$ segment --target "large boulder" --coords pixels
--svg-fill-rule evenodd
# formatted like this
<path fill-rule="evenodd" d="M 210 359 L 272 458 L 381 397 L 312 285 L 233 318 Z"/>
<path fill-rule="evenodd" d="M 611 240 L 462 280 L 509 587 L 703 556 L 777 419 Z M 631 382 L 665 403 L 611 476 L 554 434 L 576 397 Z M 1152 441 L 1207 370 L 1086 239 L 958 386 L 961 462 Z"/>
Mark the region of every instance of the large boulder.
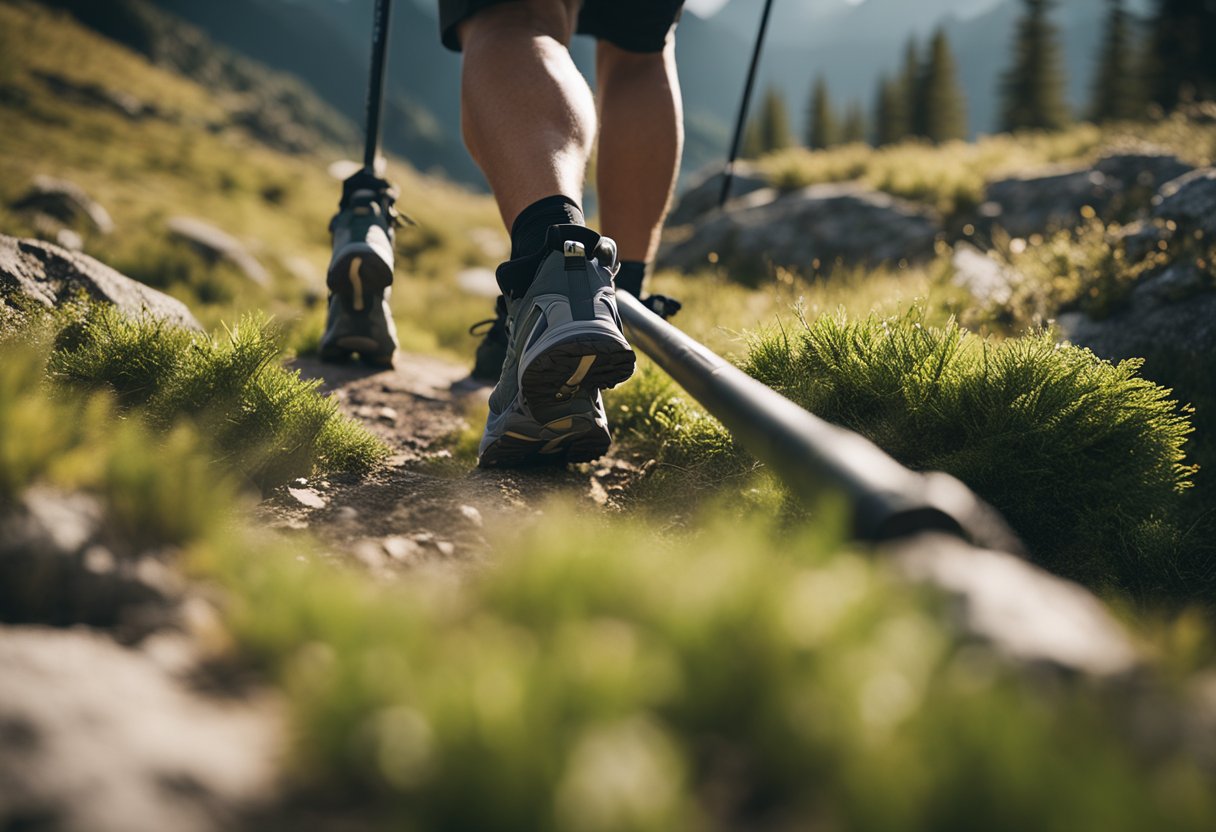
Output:
<path fill-rule="evenodd" d="M 1162 185 L 1189 172 L 1192 168 L 1169 154 L 1140 153 L 1107 156 L 1092 167 L 1073 167 L 1057 169 L 1045 174 L 1001 180 L 990 184 L 974 224 L 982 232 L 989 233 L 998 226 L 1013 237 L 1025 237 L 1059 228 L 1070 228 L 1080 223 L 1089 209 L 1098 217 L 1108 221 L 1132 219 L 1136 213 L 1147 209 L 1153 196 Z"/>
<path fill-rule="evenodd" d="M 170 236 L 184 242 L 212 263 L 225 261 L 236 267 L 251 281 L 263 287 L 270 286 L 270 277 L 266 270 L 239 240 L 211 223 L 192 217 L 179 216 L 170 219 L 167 225 Z"/>
<path fill-rule="evenodd" d="M 667 224 L 672 227 L 684 225 L 694 222 L 718 208 L 725 174 L 719 169 L 713 169 L 703 174 L 698 181 L 682 194 L 667 219 Z M 768 187 L 768 180 L 753 163 L 740 161 L 735 164 L 727 201 L 744 197 L 754 192 Z"/>
<path fill-rule="evenodd" d="M 92 258 L 42 241 L 14 238 L 0 235 L 0 296 L 10 307 L 31 303 L 53 308 L 81 293 L 94 300 L 112 304 L 131 317 L 150 316 L 174 325 L 201 330 L 201 326 L 183 303 L 127 277 Z"/>
<path fill-rule="evenodd" d="M 760 274 L 772 265 L 800 270 L 826 270 L 838 264 L 846 266 L 925 261 L 933 257 L 941 220 L 931 209 L 853 184 L 816 185 L 783 194 L 771 189 L 758 190 L 707 216 L 695 226 L 690 236 L 660 252 L 659 265 L 689 272 L 715 262 L 744 274 Z"/>

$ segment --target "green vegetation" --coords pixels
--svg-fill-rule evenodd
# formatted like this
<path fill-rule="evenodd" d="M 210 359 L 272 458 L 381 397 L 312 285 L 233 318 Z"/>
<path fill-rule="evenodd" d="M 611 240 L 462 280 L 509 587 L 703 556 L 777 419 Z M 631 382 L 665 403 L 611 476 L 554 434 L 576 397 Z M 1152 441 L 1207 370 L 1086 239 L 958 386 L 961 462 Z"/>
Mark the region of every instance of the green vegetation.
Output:
<path fill-rule="evenodd" d="M 794 141 L 784 100 L 779 90 L 775 87 L 770 87 L 766 92 L 759 112 L 751 121 L 746 130 L 742 155 L 748 158 L 754 158 L 792 146 Z"/>
<path fill-rule="evenodd" d="M 944 30 L 939 30 L 932 39 L 929 57 L 919 77 L 918 107 L 913 120 L 916 134 L 936 144 L 965 138 L 967 133 L 966 124 L 965 98 L 958 81 L 957 66 Z"/>
<path fill-rule="evenodd" d="M 168 433 L 188 417 L 201 435 L 208 437 L 217 459 L 265 489 L 301 476 L 341 471 L 364 472 L 386 456 L 386 449 L 362 427 L 337 412 L 336 402 L 317 393 L 318 381 L 306 382 L 276 363 L 281 349 L 265 318 L 250 317 L 218 337 L 173 328 L 151 321 L 130 321 L 107 307 L 94 307 L 60 331 L 57 349 L 51 354 L 48 367 L 51 378 L 73 388 L 111 391 L 122 410 L 136 409 L 153 429 Z"/>
<path fill-rule="evenodd" d="M 1083 123 L 1058 132 L 1035 132 L 981 137 L 973 143 L 949 142 L 939 148 L 921 142 L 906 142 L 874 149 L 853 145 L 813 153 L 798 147 L 760 159 L 759 166 L 778 188 L 793 189 L 813 184 L 856 180 L 878 190 L 935 207 L 950 221 L 978 207 L 987 182 L 1059 162 L 1087 163 L 1109 153 L 1154 147 L 1171 152 L 1193 165 L 1208 165 L 1216 158 L 1216 136 L 1209 126 L 1180 114 L 1149 124 L 1118 123 L 1103 127 Z"/>
<path fill-rule="evenodd" d="M 1137 73 L 1136 46 L 1132 30 L 1132 22 L 1122 0 L 1108 0 L 1109 8 L 1101 50 L 1092 86 L 1092 102 L 1089 115 L 1096 123 L 1141 118 L 1145 113 L 1145 103 L 1140 80 Z"/>
<path fill-rule="evenodd" d="M 960 478 L 1005 515 L 1041 563 L 1058 573 L 1097 587 L 1117 588 L 1139 596 L 1204 596 L 1212 587 L 1197 583 L 1206 565 L 1185 563 L 1176 522 L 1195 469 L 1185 463 L 1183 444 L 1191 430 L 1186 411 L 1169 399 L 1169 391 L 1138 376 L 1139 361 L 1113 366 L 1080 349 L 1060 346 L 1045 333 L 998 341 L 979 339 L 952 323 L 930 327 L 916 310 L 898 317 L 856 319 L 826 315 L 754 337 L 744 364 L 749 373 L 824 419 L 861 433 L 913 470 L 943 470 Z M 666 490 L 693 489 L 743 476 L 754 467 L 721 427 L 645 372 L 635 392 L 612 399 L 618 430 L 654 437 L 647 447 L 665 467 Z"/>
<path fill-rule="evenodd" d="M 847 549 L 829 510 L 821 513 L 816 533 L 724 518 L 678 536 L 623 518 L 598 523 L 551 505 L 547 521 L 507 546 L 496 565 L 458 583 L 422 575 L 386 587 L 324 564 L 305 544 L 258 536 L 242 525 L 206 444 L 188 427 L 157 437 L 138 420 L 117 420 L 107 397 L 47 391 L 38 348 L 5 346 L 10 360 L 0 364 L 0 450 L 6 499 L 37 482 L 96 493 L 115 529 L 145 547 L 178 546 L 193 573 L 227 589 L 226 617 L 239 661 L 279 684 L 290 710 L 289 782 L 298 805 L 356 813 L 373 828 L 638 830 L 832 822 L 860 829 L 1073 829 L 1098 819 L 1106 830 L 1207 829 L 1216 810 L 1206 781 L 1190 758 L 1166 745 L 1142 744 L 1123 730 L 1129 712 L 1119 698 L 1099 690 L 1036 684 L 984 649 L 956 639 L 949 608 Z"/>
<path fill-rule="evenodd" d="M 808 107 L 808 130 L 806 140 L 806 147 L 812 150 L 822 150 L 840 143 L 840 137 L 833 106 L 825 79 L 821 76 L 816 79 L 812 89 L 811 98 Z"/>
<path fill-rule="evenodd" d="M 1013 62 L 1001 80 L 1002 115 L 1001 124 L 1003 130 L 1012 131 L 1031 129 L 1058 130 L 1067 124 L 1069 116 L 1064 97 L 1064 82 L 1057 28 L 1048 18 L 1056 0 L 1023 0 L 1024 12 L 1015 37 Z"/>
<path fill-rule="evenodd" d="M 1192 100 L 1216 100 L 1216 8 L 1205 0 L 1156 0 L 1151 30 L 1146 71 L 1152 100 L 1167 111 Z"/>
<path fill-rule="evenodd" d="M 319 129 L 298 153 L 285 154 L 245 117 L 247 110 L 258 106 L 247 97 L 227 93 L 209 74 L 182 76 L 87 30 L 70 17 L 34 3 L 0 3 L 0 81 L 7 91 L 0 101 L 0 231 L 17 236 L 37 234 L 27 219 L 7 207 L 26 191 L 35 174 L 48 174 L 74 181 L 109 211 L 117 227 L 113 234 L 84 233 L 84 252 L 187 302 L 203 325 L 213 329 L 256 308 L 276 317 L 291 344 L 306 345 L 319 333 L 324 274 L 329 258 L 328 224 L 340 194 L 340 184 L 326 173 L 332 161 L 358 152 L 358 143 L 335 148 Z M 506 239 L 491 200 L 422 174 L 392 159 L 388 171 L 402 191 L 399 207 L 420 224 L 398 237 L 398 274 L 411 288 L 394 296 L 395 313 L 406 348 L 466 356 L 474 343 L 466 328 L 493 308 L 490 301 L 453 290 L 453 275 L 468 267 L 492 268 L 499 260 L 495 246 Z M 208 263 L 185 244 L 168 239 L 167 220 L 182 214 L 209 221 L 243 242 L 271 275 L 272 286 L 261 288 L 224 263 Z M 134 119 L 114 109 L 48 93 L 48 74 L 71 84 L 134 97 L 152 110 L 152 115 Z M 204 44 L 195 44 L 182 53 L 205 58 Z"/>
<path fill-rule="evenodd" d="M 324 225 L 337 194 L 321 153 L 290 156 L 268 149 L 217 97 L 25 4 L 0 4 L 0 83 L 36 98 L 42 55 L 81 54 L 81 68 L 173 113 L 139 122 L 87 107 L 0 100 L 0 204 L 50 160 L 111 208 L 121 236 L 86 239 L 87 250 L 190 301 L 206 322 L 241 320 L 208 336 L 126 319 L 96 307 L 54 321 L 0 308 L 0 503 L 8 505 L 36 484 L 98 495 L 116 540 L 166 553 L 223 594 L 232 663 L 281 690 L 291 721 L 285 761 L 296 807 L 371 828 L 612 830 L 833 828 L 869 830 L 1211 830 L 1216 814 L 1211 775 L 1179 747 L 1174 689 L 1147 703 L 1132 691 L 1027 673 L 958 634 L 955 610 L 845 542 L 839 505 L 795 506 L 715 422 L 648 364 L 608 401 L 622 449 L 657 462 L 609 516 L 546 503 L 543 521 L 497 546 L 492 562 L 455 580 L 415 572 L 397 583 L 334 567 L 305 538 L 256 533 L 234 496 L 246 479 L 266 488 L 298 476 L 372 467 L 385 450 L 279 362 L 278 326 L 239 312 L 257 306 L 284 318 L 285 337 L 302 348 L 319 331 L 318 308 L 292 321 L 306 291 L 285 267 L 292 254 L 325 268 Z M 659 275 L 653 287 L 689 301 L 677 323 L 819 415 L 864 433 L 911 467 L 950 470 L 1003 510 L 1045 566 L 1085 581 L 1124 606 L 1138 636 L 1160 648 L 1180 684 L 1212 664 L 1213 554 L 1197 547 L 1192 500 L 1205 484 L 1189 462 L 1212 459 L 1211 429 L 1187 456 L 1191 414 L 1128 362 L 1114 367 L 1036 330 L 1064 310 L 1114 311 L 1140 272 L 1097 221 L 1038 241 L 1002 241 L 998 254 L 1025 276 L 1010 299 L 978 309 L 951 281 L 947 250 L 927 268 L 837 271 L 829 280 L 779 269 L 765 292 L 749 291 L 719 275 Z M 1049 162 L 1087 159 L 1136 139 L 1156 142 L 1197 163 L 1216 157 L 1213 134 L 1180 117 L 1133 128 L 1117 125 L 962 142 L 782 152 L 761 163 L 782 186 L 855 178 L 952 213 L 976 203 L 986 180 Z M 493 264 L 496 218 L 492 203 L 396 166 L 405 208 L 422 222 L 398 243 L 409 289 L 395 300 L 408 349 L 469 354 L 464 328 L 490 305 L 452 289 L 453 272 Z M 248 240 L 276 281 L 265 292 L 163 240 L 164 220 L 185 207 Z M 1153 617 L 1155 603 L 1200 605 L 1173 623 Z M 802 319 L 746 336 L 799 302 Z M 1191 242 L 1168 257 L 1216 258 Z M 1194 389 L 1211 389 L 1210 373 L 1199 365 Z M 4 231 L 22 222 L 0 207 Z"/>

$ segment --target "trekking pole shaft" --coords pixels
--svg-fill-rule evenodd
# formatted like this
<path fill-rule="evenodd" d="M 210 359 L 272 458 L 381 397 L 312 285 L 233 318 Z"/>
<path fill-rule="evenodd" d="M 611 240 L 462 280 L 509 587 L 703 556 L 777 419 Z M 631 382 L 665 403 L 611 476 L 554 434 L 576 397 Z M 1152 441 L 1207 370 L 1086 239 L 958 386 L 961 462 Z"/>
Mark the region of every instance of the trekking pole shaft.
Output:
<path fill-rule="evenodd" d="M 723 181 L 719 201 L 719 207 L 725 206 L 733 179 L 734 165 L 739 152 L 756 75 L 770 16 L 773 0 L 766 0 L 755 45 L 750 64 L 733 137 L 728 161 L 724 171 Z"/>
<path fill-rule="evenodd" d="M 373 44 L 369 84 L 366 103 L 366 130 L 364 160 L 364 168 L 370 173 L 374 173 L 379 149 L 384 92 L 384 77 L 386 65 L 391 5 L 391 0 L 376 0 L 374 13 Z"/>

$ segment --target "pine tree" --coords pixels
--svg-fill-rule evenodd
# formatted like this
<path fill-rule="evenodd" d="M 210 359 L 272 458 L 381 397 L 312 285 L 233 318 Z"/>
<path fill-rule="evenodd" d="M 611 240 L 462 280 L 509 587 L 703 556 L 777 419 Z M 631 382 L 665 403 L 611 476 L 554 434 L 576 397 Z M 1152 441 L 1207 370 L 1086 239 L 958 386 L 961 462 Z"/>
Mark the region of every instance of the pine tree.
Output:
<path fill-rule="evenodd" d="M 1057 30 L 1047 17 L 1057 0 L 1022 0 L 1025 10 L 1015 37 L 1013 64 L 1001 79 L 1002 112 L 1001 122 L 1003 130 L 1034 129 L 1059 129 L 1068 122 L 1068 112 L 1064 97 L 1064 81 Z"/>
<path fill-rule="evenodd" d="M 762 102 L 760 111 L 751 121 L 745 134 L 743 155 L 748 158 L 754 158 L 792 146 L 794 141 L 784 100 L 779 90 L 775 87 L 769 87 Z"/>
<path fill-rule="evenodd" d="M 1108 12 L 1104 38 L 1092 87 L 1091 118 L 1097 122 L 1133 119 L 1144 115 L 1144 104 L 1134 68 L 1134 46 L 1130 19 L 1122 0 L 1108 0 Z"/>
<path fill-rule="evenodd" d="M 906 99 L 903 95 L 901 81 L 884 75 L 880 79 L 876 95 L 874 115 L 874 140 L 877 146 L 882 146 L 897 143 L 908 135 Z"/>
<path fill-rule="evenodd" d="M 924 122 L 923 102 L 922 68 L 918 46 L 914 38 L 909 38 L 905 48 L 903 72 L 900 78 L 901 93 L 904 103 L 905 113 L 902 138 L 922 135 Z"/>
<path fill-rule="evenodd" d="M 1148 72 L 1152 100 L 1167 110 L 1188 99 L 1216 99 L 1216 3 L 1211 0 L 1157 0 L 1152 25 Z"/>
<path fill-rule="evenodd" d="M 946 33 L 940 28 L 933 37 L 929 57 L 922 72 L 922 88 L 923 136 L 933 142 L 938 143 L 965 138 L 967 131 L 964 95 L 958 83 L 956 63 L 951 51 Z"/>
<path fill-rule="evenodd" d="M 867 127 L 864 112 L 860 103 L 854 102 L 846 109 L 846 115 L 840 139 L 845 143 L 867 143 Z"/>
<path fill-rule="evenodd" d="M 816 79 L 812 91 L 812 95 L 808 111 L 808 128 L 806 145 L 813 150 L 825 149 L 839 143 L 839 130 L 825 79 L 821 76 Z"/>

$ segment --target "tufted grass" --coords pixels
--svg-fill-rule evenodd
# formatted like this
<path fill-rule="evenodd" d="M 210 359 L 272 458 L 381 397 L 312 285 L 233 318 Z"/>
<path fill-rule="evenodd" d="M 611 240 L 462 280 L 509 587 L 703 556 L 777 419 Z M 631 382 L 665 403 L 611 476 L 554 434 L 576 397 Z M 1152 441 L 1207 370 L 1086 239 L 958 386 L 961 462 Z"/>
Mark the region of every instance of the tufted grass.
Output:
<path fill-rule="evenodd" d="M 1190 562 L 1179 526 L 1179 511 L 1196 470 L 1184 456 L 1192 412 L 1171 399 L 1169 391 L 1139 376 L 1140 361 L 1111 365 L 1078 348 L 1059 345 L 1045 332 L 999 341 L 979 338 L 953 323 L 931 327 L 916 309 L 897 317 L 825 315 L 756 334 L 742 363 L 747 372 L 822 418 L 865 435 L 909 468 L 953 473 L 1004 514 L 1043 566 L 1094 587 L 1127 591 L 1136 596 L 1196 597 L 1211 593 L 1210 564 Z M 751 467 L 750 460 L 723 430 L 657 374 L 646 374 L 611 400 L 619 435 L 658 458 L 662 473 L 678 482 L 664 487 L 713 489 Z"/>
<path fill-rule="evenodd" d="M 47 366 L 52 380 L 80 390 L 107 390 L 122 408 L 137 411 L 158 431 L 167 432 L 187 420 L 210 439 L 216 459 L 266 489 L 300 476 L 341 471 L 367 471 L 387 455 L 384 446 L 358 424 L 339 414 L 335 401 L 318 393 L 318 381 L 306 381 L 279 365 L 280 342 L 265 316 L 250 316 L 218 336 L 194 333 L 149 320 L 132 321 L 105 307 L 91 307 L 63 329 Z"/>

